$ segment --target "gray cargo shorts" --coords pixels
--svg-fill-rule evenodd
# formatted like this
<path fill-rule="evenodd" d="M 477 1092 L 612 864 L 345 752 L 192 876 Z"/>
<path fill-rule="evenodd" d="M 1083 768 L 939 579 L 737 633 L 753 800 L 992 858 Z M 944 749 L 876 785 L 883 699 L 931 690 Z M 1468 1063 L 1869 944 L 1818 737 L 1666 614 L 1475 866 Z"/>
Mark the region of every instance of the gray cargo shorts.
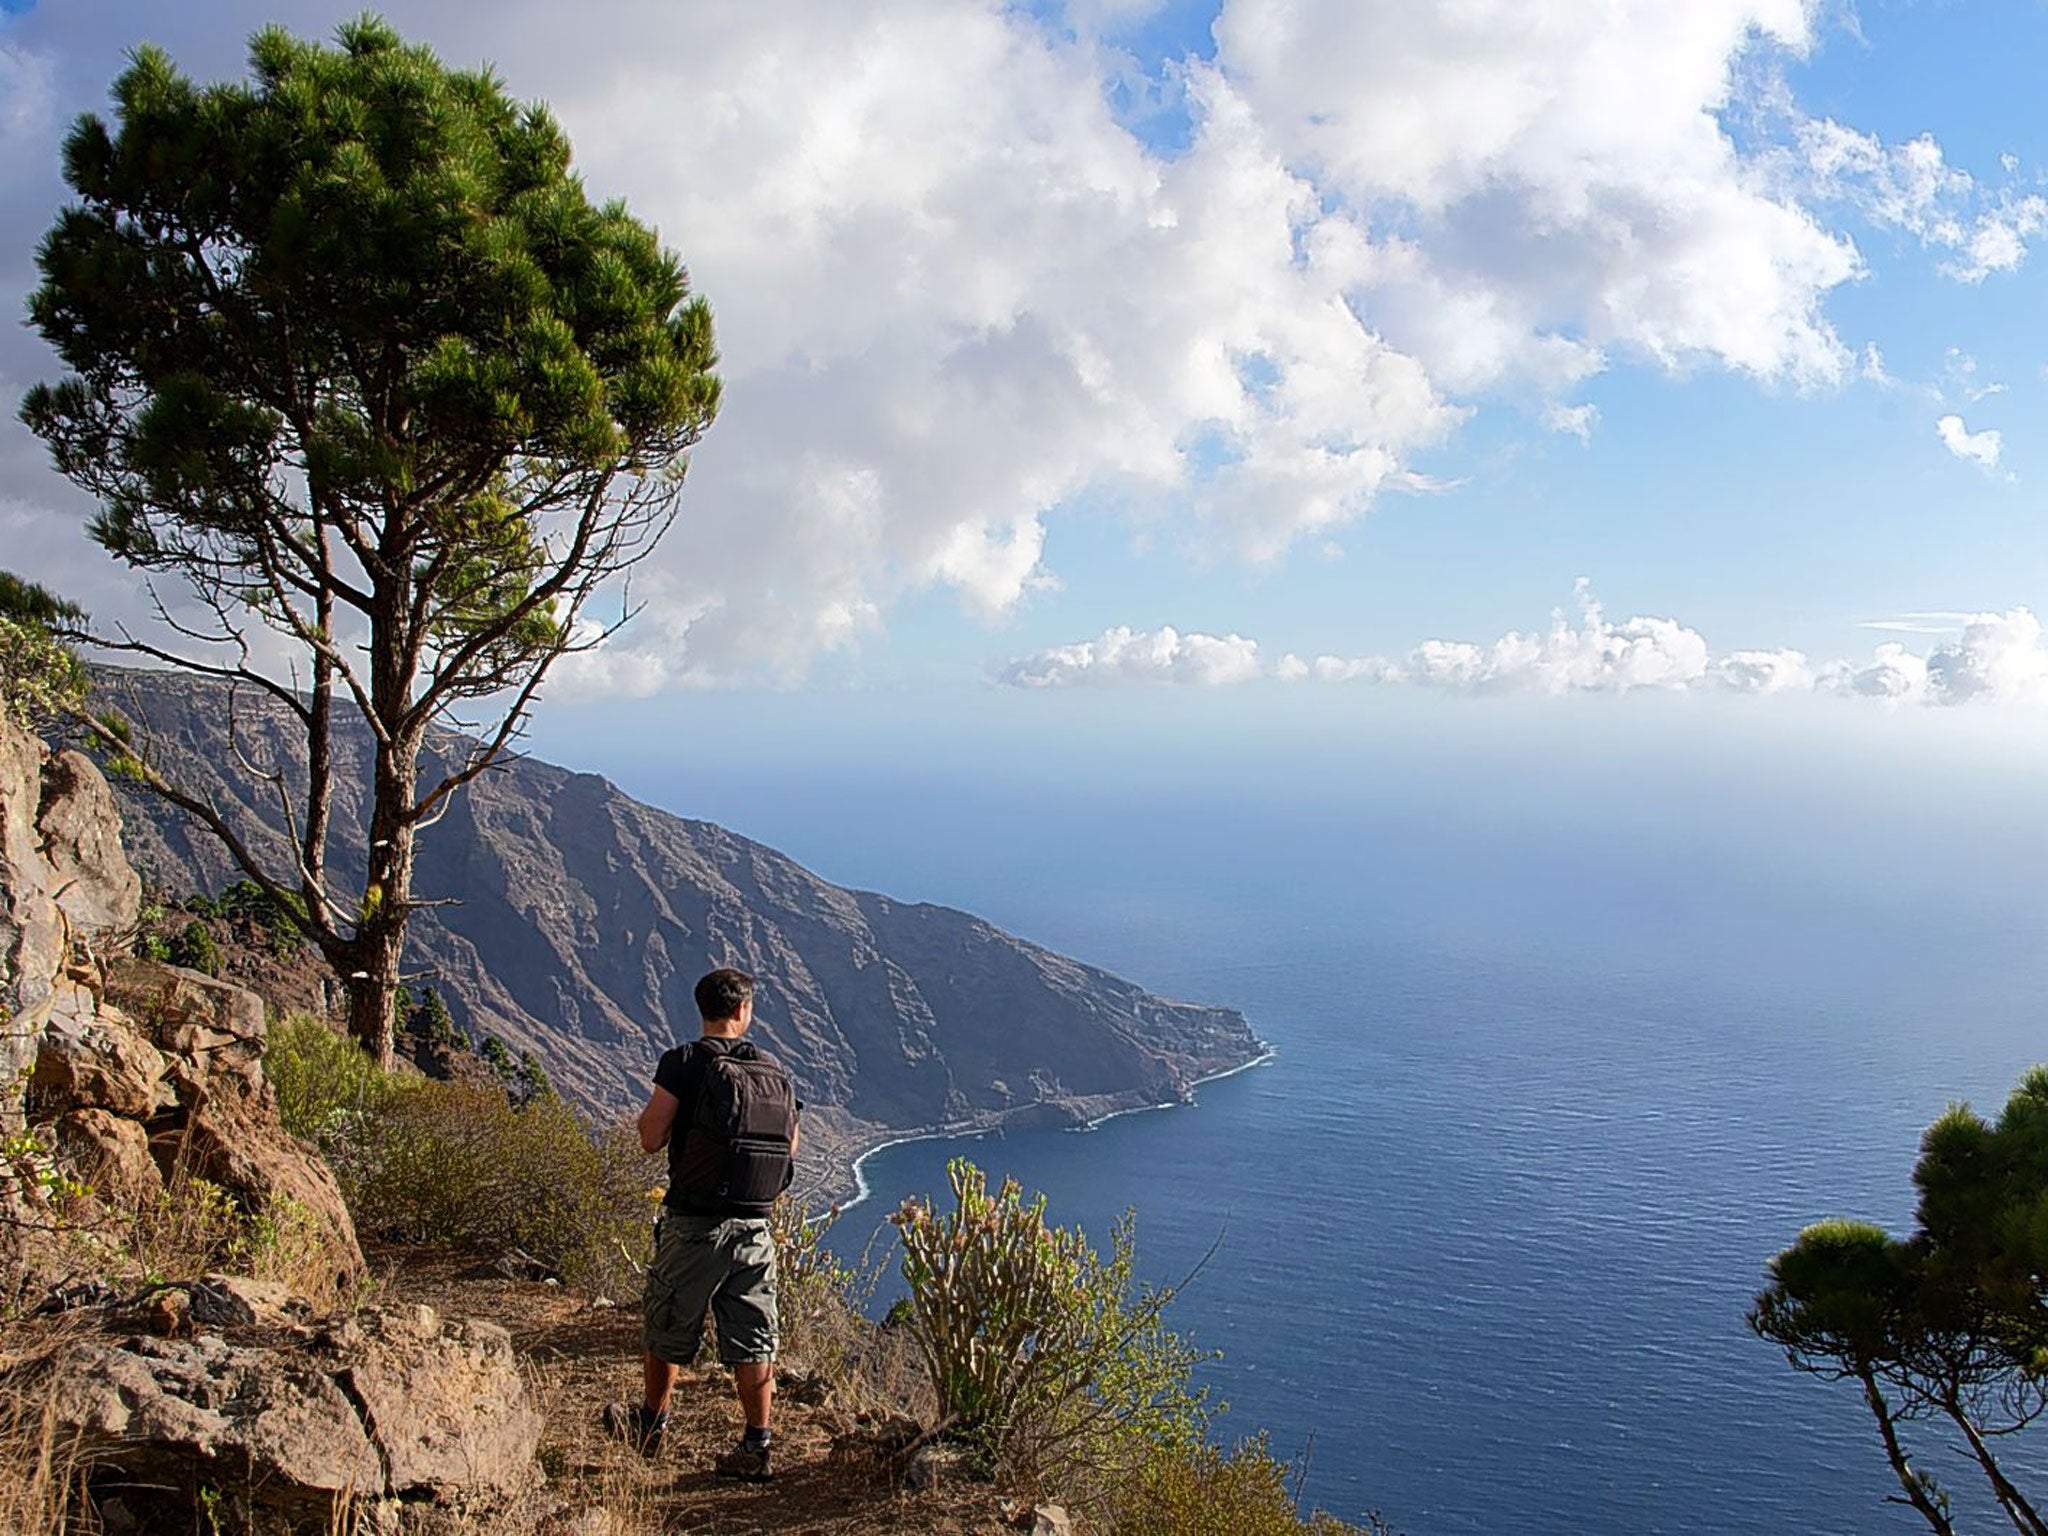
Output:
<path fill-rule="evenodd" d="M 666 1362 L 685 1365 L 695 1357 L 707 1306 L 715 1321 L 720 1361 L 727 1365 L 773 1362 L 779 1341 L 776 1295 L 777 1270 L 774 1244 L 766 1218 L 725 1218 L 666 1212 L 659 1222 L 655 1258 L 648 1272 L 643 1302 L 646 1350 Z"/>

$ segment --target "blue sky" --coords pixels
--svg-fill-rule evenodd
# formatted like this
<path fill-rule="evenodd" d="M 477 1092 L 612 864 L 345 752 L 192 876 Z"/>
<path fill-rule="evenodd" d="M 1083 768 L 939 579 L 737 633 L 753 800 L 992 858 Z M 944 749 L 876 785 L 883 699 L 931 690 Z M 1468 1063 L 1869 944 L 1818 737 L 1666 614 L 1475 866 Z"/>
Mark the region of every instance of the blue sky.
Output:
<path fill-rule="evenodd" d="M 547 5 L 394 4 L 391 19 L 453 60 L 493 59 L 516 92 L 553 103 L 595 188 L 625 195 L 686 257 L 720 321 L 729 407 L 696 456 L 688 510 L 652 574 L 640 623 L 559 677 L 550 705 L 594 726 L 711 689 L 769 720 L 783 695 L 888 698 L 913 714 L 1021 710 L 1030 691 L 1203 692 L 1225 718 L 1255 692 L 1305 690 L 1319 709 L 1369 712 L 1406 693 L 1844 695 L 1880 708 L 2034 709 L 2048 700 L 2048 649 L 2032 616 L 2048 576 L 2041 421 L 2048 357 L 2040 241 L 2048 237 L 2048 113 L 2032 74 L 2048 50 L 2048 5 L 1769 0 L 1413 6 L 1397 2 L 903 1 L 634 12 L 634 39 Z M 154 37 L 198 76 L 236 71 L 245 35 L 264 18 L 323 33 L 353 7 L 295 2 L 274 7 L 37 6 L 0 20 L 0 282 L 19 304 L 34 243 L 61 199 L 54 145 L 70 115 L 99 104 L 127 46 Z M 10 563 L 118 615 L 135 591 L 78 533 L 85 507 L 12 424 L 0 440 L 0 532 Z M 15 392 L 51 369 L 32 336 L 0 340 L 0 383 Z"/>

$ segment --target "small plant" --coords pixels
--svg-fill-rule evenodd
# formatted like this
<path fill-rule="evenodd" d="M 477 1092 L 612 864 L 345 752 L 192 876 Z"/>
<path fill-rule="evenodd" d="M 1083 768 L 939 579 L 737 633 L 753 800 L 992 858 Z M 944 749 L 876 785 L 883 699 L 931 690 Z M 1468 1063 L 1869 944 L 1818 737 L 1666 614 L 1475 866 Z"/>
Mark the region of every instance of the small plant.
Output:
<path fill-rule="evenodd" d="M 170 962 L 196 970 L 211 976 L 219 976 L 222 958 L 218 942 L 204 920 L 196 916 L 190 919 L 170 948 Z"/>
<path fill-rule="evenodd" d="M 227 887 L 211 904 L 211 914 L 219 918 L 242 923 L 277 955 L 288 957 L 303 948 L 305 905 L 302 897 L 288 891 L 275 900 L 252 880 L 244 878 Z"/>
<path fill-rule="evenodd" d="M 25 1129 L 0 1138 L 0 1184 L 12 1185 L 33 1213 L 32 1222 L 48 1231 L 63 1230 L 79 1213 L 80 1206 L 92 1196 L 91 1186 L 77 1178 L 59 1162 L 43 1139 L 35 1131 Z"/>
<path fill-rule="evenodd" d="M 61 1429 L 46 1359 L 13 1363 L 0 1396 L 0 1528 L 16 1536 L 65 1536 L 74 1531 L 100 1529 L 84 1515 L 91 1508 L 85 1488 L 88 1467 L 81 1455 L 75 1434 L 67 1435 Z"/>
<path fill-rule="evenodd" d="M 53 627 L 74 624 L 85 619 L 81 610 L 35 586 L 0 571 L 0 712 L 24 729 L 33 731 L 82 709 L 90 688 L 90 678 L 77 658 L 52 632 Z"/>
<path fill-rule="evenodd" d="M 1299 1512 L 1294 1467 L 1273 1455 L 1266 1440 L 1259 1436 L 1228 1451 L 1208 1443 L 1182 1452 L 1164 1448 L 1142 1459 L 1118 1484 L 1111 1499 L 1116 1536 L 1339 1536 L 1356 1531 L 1361 1536 L 1394 1536 L 1377 1515 L 1368 1515 L 1364 1527 L 1351 1526 L 1319 1511 L 1304 1518 Z"/>
<path fill-rule="evenodd" d="M 927 1362 L 942 1424 L 980 1455 L 989 1469 L 1029 1483 L 1048 1480 L 1086 1494 L 1148 1447 L 1189 1450 L 1203 1443 L 1207 1422 L 1206 1391 L 1192 1386 L 1192 1371 L 1206 1357 L 1165 1328 L 1162 1316 L 1174 1292 L 1141 1286 L 1135 1279 L 1134 1223 L 1128 1215 L 1115 1227 L 1110 1258 L 1100 1258 L 1081 1233 L 1047 1225 L 1042 1195 L 1027 1203 L 1014 1180 L 990 1195 L 983 1172 L 963 1158 L 947 1167 L 956 1207 L 941 1217 L 927 1201 L 910 1200 L 891 1218 L 901 1237 L 909 1296 L 907 1327 Z"/>

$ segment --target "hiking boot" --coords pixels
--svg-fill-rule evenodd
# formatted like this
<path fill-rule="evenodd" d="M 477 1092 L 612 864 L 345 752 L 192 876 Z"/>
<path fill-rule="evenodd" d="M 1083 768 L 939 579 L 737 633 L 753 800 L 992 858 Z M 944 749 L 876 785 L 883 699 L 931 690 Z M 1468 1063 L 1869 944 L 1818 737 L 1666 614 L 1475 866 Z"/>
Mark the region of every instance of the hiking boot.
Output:
<path fill-rule="evenodd" d="M 668 1413 L 654 1413 L 642 1406 L 613 1401 L 603 1409 L 602 1422 L 607 1434 L 630 1445 L 644 1457 L 652 1458 L 660 1452 L 668 1424 Z"/>
<path fill-rule="evenodd" d="M 756 1483 L 764 1483 L 772 1479 L 772 1451 L 770 1443 L 756 1443 L 743 1438 L 738 1444 L 718 1457 L 714 1465 L 715 1475 Z"/>

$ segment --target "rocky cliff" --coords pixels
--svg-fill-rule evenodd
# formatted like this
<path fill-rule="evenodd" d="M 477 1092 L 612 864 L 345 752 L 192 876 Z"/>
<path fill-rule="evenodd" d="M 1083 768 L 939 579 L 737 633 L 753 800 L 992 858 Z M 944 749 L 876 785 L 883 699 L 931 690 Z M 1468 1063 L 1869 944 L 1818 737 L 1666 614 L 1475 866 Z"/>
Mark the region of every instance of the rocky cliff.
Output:
<path fill-rule="evenodd" d="M 280 1128 L 274 1093 L 259 1064 L 267 1031 L 264 1005 L 254 994 L 202 975 L 137 959 L 121 950 L 136 921 L 141 882 L 123 855 L 117 803 L 95 765 L 77 752 L 52 753 L 0 717 L 0 1134 L 0 1315 L 68 1281 L 98 1274 L 112 1245 L 105 1232 L 154 1207 L 179 1180 L 203 1179 L 254 1217 L 288 1206 L 312 1246 L 314 1265 L 345 1286 L 363 1272 L 353 1227 L 331 1172 Z"/>
<path fill-rule="evenodd" d="M 423 838 L 416 894 L 457 903 L 420 913 L 411 932 L 408 965 L 443 988 L 460 1023 L 536 1052 L 563 1091 L 604 1114 L 638 1105 L 655 1056 L 696 1029 L 689 988 L 711 965 L 738 964 L 761 978 L 756 1034 L 799 1078 L 817 1148 L 832 1153 L 830 1183 L 844 1184 L 847 1155 L 890 1135 L 941 1127 L 1076 1123 L 1111 1111 L 1179 1100 L 1199 1078 L 1249 1062 L 1261 1048 L 1237 1011 L 1163 1000 L 1116 976 L 1051 953 L 959 911 L 835 887 L 773 850 L 710 823 L 685 819 L 634 801 L 604 779 L 525 759 L 479 778 Z M 155 673 L 106 674 L 101 695 L 141 725 L 151 754 L 174 779 L 202 787 L 252 841 L 280 853 L 271 773 L 290 785 L 303 779 L 303 744 L 274 705 L 199 681 Z M 147 879 L 174 893 L 220 889 L 237 875 L 205 831 L 141 792 L 123 791 L 131 858 Z M 356 879 L 345 850 L 362 845 L 367 737 L 350 734 L 340 742 L 335 844 L 342 880 Z"/>

